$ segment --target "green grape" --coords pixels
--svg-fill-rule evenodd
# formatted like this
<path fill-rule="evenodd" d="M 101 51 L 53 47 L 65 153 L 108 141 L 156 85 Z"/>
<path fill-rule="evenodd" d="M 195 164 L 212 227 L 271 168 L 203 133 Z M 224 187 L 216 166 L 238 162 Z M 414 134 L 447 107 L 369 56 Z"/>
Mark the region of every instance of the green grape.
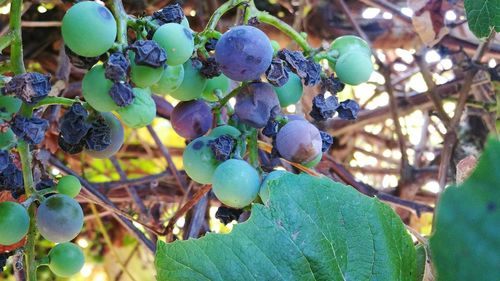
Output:
<path fill-rule="evenodd" d="M 124 129 L 118 118 L 110 112 L 105 112 L 101 114 L 107 124 L 110 126 L 111 132 L 110 134 L 111 144 L 107 146 L 104 150 L 96 151 L 98 150 L 90 150 L 85 148 L 84 150 L 86 154 L 92 156 L 90 157 L 101 159 L 105 159 L 109 158 L 115 154 L 119 151 L 124 142 Z"/>
<path fill-rule="evenodd" d="M 68 196 L 61 194 L 57 194 L 49 197 L 44 200 L 37 209 L 36 218 L 37 227 L 43 237 L 52 242 L 58 243 L 67 242 L 75 238 L 80 232 L 83 226 L 83 212 L 81 207 L 78 202 Z"/>
<path fill-rule="evenodd" d="M 336 50 L 339 54 L 341 56 L 350 52 L 354 50 L 366 54 L 367 56 L 371 56 L 371 51 L 368 43 L 361 38 L 353 35 L 342 36 L 337 38 L 331 43 L 330 50 Z"/>
<path fill-rule="evenodd" d="M 7 129 L 5 132 L 1 130 L 0 131 L 0 150 L 7 150 L 13 148 L 17 143 L 17 139 L 11 128 L 7 128 Z M 0 124 L 4 123 L 2 122 L 4 121 L 0 120 Z"/>
<path fill-rule="evenodd" d="M 10 121 L 13 115 L 18 112 L 22 104 L 21 100 L 15 97 L 11 96 L 2 96 L 0 93 L 0 120 L 4 119 L 2 120 Z"/>
<path fill-rule="evenodd" d="M 93 57 L 100 56 L 113 46 L 117 32 L 117 24 L 111 12 L 105 7 L 93 1 L 82 1 L 72 6 L 63 17 L 61 29 L 64 42 L 74 53 L 86 57 Z"/>
<path fill-rule="evenodd" d="M 166 50 L 167 54 L 167 65 L 177 65 L 185 63 L 192 55 L 194 50 L 194 41 L 193 36 L 190 30 L 184 26 L 180 24 L 174 23 L 166 23 L 168 24 L 161 25 L 156 31 L 153 36 L 153 40 L 157 42 L 160 46 Z"/>
<path fill-rule="evenodd" d="M 216 160 L 210 147 L 209 142 L 215 138 L 209 137 L 199 137 L 191 142 L 184 151 L 183 156 L 183 163 L 184 169 L 187 175 L 194 181 L 203 184 L 210 184 L 212 181 L 212 177 L 215 170 L 220 163 L 220 162 Z"/>
<path fill-rule="evenodd" d="M 162 95 L 167 95 L 179 88 L 184 78 L 184 69 L 183 65 L 177 65 L 175 66 L 167 66 L 162 75 L 159 81 L 154 85 L 151 88 L 154 93 Z"/>
<path fill-rule="evenodd" d="M 279 87 L 274 87 L 276 93 L 278 97 L 281 107 L 286 107 L 290 105 L 295 104 L 301 99 L 303 91 L 303 86 L 300 77 L 295 74 L 296 73 L 289 72 L 289 78 L 287 82 L 283 86 Z"/>
<path fill-rule="evenodd" d="M 135 53 L 131 51 L 129 52 L 130 68 L 130 79 L 137 87 L 146 88 L 151 86 L 158 82 L 161 78 L 164 71 L 164 67 L 154 68 L 149 66 L 137 65 L 134 60 L 135 58 Z"/>
<path fill-rule="evenodd" d="M 319 154 L 312 160 L 308 162 L 304 163 L 301 164 L 306 167 L 311 168 L 315 167 L 321 160 L 323 155 L 321 152 L 320 154 Z"/>
<path fill-rule="evenodd" d="M 156 105 L 154 101 L 151 96 L 151 93 L 149 89 L 133 88 L 133 92 L 135 96 L 134 101 L 129 105 L 121 108 L 117 110 L 123 122 L 128 126 L 132 128 L 139 128 L 144 127 L 151 124 L 156 115 Z"/>
<path fill-rule="evenodd" d="M 205 87 L 201 96 L 204 99 L 208 101 L 214 102 L 218 100 L 217 96 L 214 94 L 215 90 L 220 90 L 222 94 L 222 97 L 226 95 L 228 91 L 230 84 L 230 80 L 226 75 L 222 74 L 218 76 L 207 80 L 207 83 Z"/>
<path fill-rule="evenodd" d="M 109 95 L 109 91 L 113 83 L 109 80 L 105 78 L 105 70 L 103 65 L 96 65 L 85 74 L 82 83 L 82 92 L 86 102 L 93 108 L 98 111 L 102 112 L 106 112 L 116 110 L 119 108 Z"/>
<path fill-rule="evenodd" d="M 351 51 L 339 57 L 334 67 L 335 72 L 340 80 L 344 83 L 352 85 L 358 85 L 367 81 L 368 81 L 373 71 L 373 67 L 371 57 L 364 54 L 364 53 L 357 51 Z"/>
<path fill-rule="evenodd" d="M 0 245 L 11 245 L 21 241 L 28 232 L 30 219 L 28 213 L 25 208 L 21 205 L 15 202 L 0 202 Z"/>
<path fill-rule="evenodd" d="M 78 178 L 74 176 L 70 175 L 66 175 L 59 179 L 59 180 L 56 186 L 57 190 L 60 194 L 63 194 L 68 196 L 72 198 L 76 197 L 80 192 L 82 186 Z"/>
<path fill-rule="evenodd" d="M 204 77 L 201 76 L 198 69 L 193 64 L 191 60 L 189 60 L 183 65 L 184 71 L 184 78 L 182 82 L 178 88 L 174 91 L 168 94 L 178 100 L 183 101 L 187 101 L 195 99 L 200 97 L 204 88 L 205 88 L 207 81 Z"/>
<path fill-rule="evenodd" d="M 85 260 L 84 255 L 81 249 L 75 244 L 69 242 L 65 243 L 58 244 L 52 248 L 48 255 L 49 259 L 49 267 L 52 272 L 56 275 L 60 277 L 69 277 L 76 274 L 83 268 Z"/>
<path fill-rule="evenodd" d="M 234 159 L 229 159 L 218 166 L 213 175 L 212 184 L 212 189 L 216 197 L 223 203 L 228 206 L 235 208 L 242 208 L 248 205 L 254 201 L 258 195 L 260 184 L 259 174 L 256 169 L 246 162 L 242 160 Z"/>
<path fill-rule="evenodd" d="M 239 138 L 241 134 L 241 132 L 236 128 L 232 126 L 228 125 L 223 125 L 212 129 L 208 135 L 210 137 L 216 138 L 222 135 L 229 135 L 235 138 Z"/>
<path fill-rule="evenodd" d="M 187 17 L 184 17 L 181 22 L 180 24 L 185 27 L 189 29 L 190 29 L 190 25 L 188 20 Z"/>
<path fill-rule="evenodd" d="M 269 181 L 274 180 L 276 180 L 282 176 L 286 174 L 288 174 L 288 172 L 281 170 L 277 170 L 270 172 L 263 181 L 260 187 L 259 195 L 263 203 L 266 203 L 269 199 L 270 192 L 269 189 Z"/>
<path fill-rule="evenodd" d="M 273 56 L 276 56 L 277 52 L 279 51 L 281 47 L 279 43 L 275 40 L 270 40 L 273 50 Z"/>

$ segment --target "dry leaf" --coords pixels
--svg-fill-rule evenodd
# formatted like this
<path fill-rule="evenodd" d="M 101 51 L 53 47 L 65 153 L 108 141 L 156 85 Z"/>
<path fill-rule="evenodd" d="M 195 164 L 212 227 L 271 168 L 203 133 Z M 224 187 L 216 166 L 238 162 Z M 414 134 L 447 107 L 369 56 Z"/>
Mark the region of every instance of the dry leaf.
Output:
<path fill-rule="evenodd" d="M 415 30 L 423 42 L 425 44 L 431 47 L 438 43 L 443 37 L 449 33 L 449 29 L 444 26 L 444 13 L 449 7 L 448 1 L 436 0 L 417 0 L 419 1 L 408 0 L 408 6 L 414 11 L 414 15 L 412 18 L 412 22 Z"/>

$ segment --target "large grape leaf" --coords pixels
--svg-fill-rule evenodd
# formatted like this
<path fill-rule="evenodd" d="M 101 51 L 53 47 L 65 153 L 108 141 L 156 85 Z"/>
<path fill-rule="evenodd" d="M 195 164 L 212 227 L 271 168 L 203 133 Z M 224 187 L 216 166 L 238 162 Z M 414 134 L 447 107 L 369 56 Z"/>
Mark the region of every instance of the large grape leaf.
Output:
<path fill-rule="evenodd" d="M 487 38 L 493 28 L 498 32 L 500 32 L 500 0 L 464 0 L 464 5 L 468 22 L 469 27 L 472 32 L 479 38 Z"/>
<path fill-rule="evenodd" d="M 326 178 L 317 178 L 307 175 L 294 175 L 290 174 L 270 183 L 270 200 L 267 205 L 253 204 L 252 214 L 247 222 L 236 225 L 230 234 L 207 234 L 204 238 L 169 243 L 159 242 L 156 257 L 157 279 L 161 281 L 172 280 L 284 280 L 289 281 L 326 280 L 330 281 L 341 280 L 361 281 L 366 280 L 417 280 L 416 252 L 411 239 L 400 219 L 390 207 L 373 198 L 362 195 L 352 188 L 334 182 Z"/>
<path fill-rule="evenodd" d="M 474 172 L 460 187 L 448 187 L 442 195 L 438 205 L 435 226 L 435 232 L 430 240 L 432 259 L 437 272 L 438 280 L 467 281 L 485 281 L 500 280 L 500 142 L 490 140 Z"/>

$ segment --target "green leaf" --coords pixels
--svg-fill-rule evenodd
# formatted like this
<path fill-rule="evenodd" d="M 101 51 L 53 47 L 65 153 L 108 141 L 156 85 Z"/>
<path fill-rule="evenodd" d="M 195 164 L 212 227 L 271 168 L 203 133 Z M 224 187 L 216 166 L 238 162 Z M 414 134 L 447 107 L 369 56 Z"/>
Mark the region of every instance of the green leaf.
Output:
<path fill-rule="evenodd" d="M 469 27 L 472 32 L 479 38 L 484 38 L 488 37 L 492 29 L 494 29 L 498 32 L 500 32 L 500 0 L 465 0 L 464 5 L 468 22 Z"/>
<path fill-rule="evenodd" d="M 437 272 L 438 280 L 469 281 L 483 281 L 499 280 L 500 272 L 500 142 L 490 139 L 488 144 L 474 172 L 460 187 L 448 187 L 442 195 L 438 205 L 435 226 L 436 230 L 430 240 L 430 244 L 433 262 Z"/>
<path fill-rule="evenodd" d="M 303 281 L 312 280 L 416 280 L 417 274 L 416 252 L 411 239 L 400 219 L 390 207 L 373 198 L 366 197 L 352 188 L 334 182 L 326 178 L 316 178 L 305 174 L 299 175 L 287 174 L 270 183 L 270 200 L 267 205 L 256 204 L 252 205 L 252 215 L 247 222 L 236 225 L 230 234 L 208 234 L 203 238 L 169 243 L 159 242 L 156 256 L 157 280 L 284 280 L 288 281 L 297 280 Z"/>

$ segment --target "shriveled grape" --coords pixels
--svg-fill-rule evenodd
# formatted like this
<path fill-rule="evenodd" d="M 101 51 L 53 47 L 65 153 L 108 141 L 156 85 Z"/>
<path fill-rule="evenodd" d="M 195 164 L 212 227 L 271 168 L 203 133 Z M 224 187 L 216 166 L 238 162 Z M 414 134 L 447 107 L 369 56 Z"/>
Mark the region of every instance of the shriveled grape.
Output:
<path fill-rule="evenodd" d="M 94 158 L 104 159 L 108 158 L 112 156 L 118 152 L 124 142 L 124 129 L 122 125 L 117 117 L 111 113 L 102 113 L 102 116 L 111 129 L 110 134 L 111 143 L 103 150 L 98 151 L 96 150 L 84 149 L 85 153 L 89 155 Z"/>

